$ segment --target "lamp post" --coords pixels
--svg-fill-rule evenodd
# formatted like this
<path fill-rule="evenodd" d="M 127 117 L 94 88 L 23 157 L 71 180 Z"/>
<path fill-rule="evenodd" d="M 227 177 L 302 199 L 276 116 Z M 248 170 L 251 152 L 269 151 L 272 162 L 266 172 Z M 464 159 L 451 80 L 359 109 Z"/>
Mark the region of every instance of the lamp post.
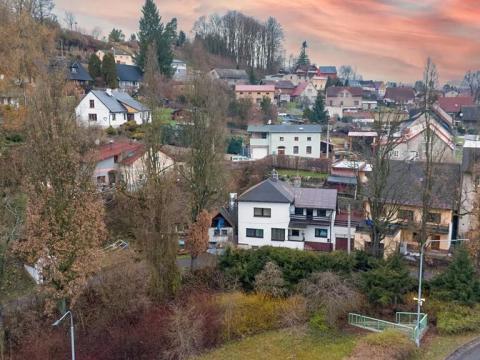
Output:
<path fill-rule="evenodd" d="M 418 348 L 420 345 L 420 317 L 421 307 L 424 299 L 422 299 L 422 288 L 423 266 L 423 257 L 425 249 L 430 243 L 435 242 L 468 241 L 468 239 L 463 239 L 441 240 L 432 239 L 427 241 L 421 245 L 420 250 L 420 256 L 418 286 L 418 295 L 416 299 L 417 301 L 417 315 L 416 326 L 417 330 L 416 337 L 415 341 Z"/>
<path fill-rule="evenodd" d="M 75 349 L 74 330 L 74 326 L 73 315 L 71 311 L 69 310 L 60 318 L 53 323 L 52 326 L 58 326 L 63 320 L 67 315 L 70 315 L 70 328 L 71 346 L 71 360 L 75 360 Z"/>

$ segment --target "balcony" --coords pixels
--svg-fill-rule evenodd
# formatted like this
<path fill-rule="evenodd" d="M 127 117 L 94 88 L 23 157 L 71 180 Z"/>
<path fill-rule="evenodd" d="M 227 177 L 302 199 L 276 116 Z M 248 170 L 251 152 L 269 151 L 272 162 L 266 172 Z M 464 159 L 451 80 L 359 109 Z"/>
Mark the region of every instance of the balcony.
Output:
<path fill-rule="evenodd" d="M 326 216 L 320 216 L 302 215 L 298 215 L 292 214 L 291 213 L 290 218 L 291 223 L 298 224 L 302 224 L 306 225 L 310 224 L 315 225 L 330 225 L 331 222 L 331 218 Z"/>
<path fill-rule="evenodd" d="M 267 138 L 250 138 L 250 146 L 268 146 L 269 144 L 269 142 Z"/>

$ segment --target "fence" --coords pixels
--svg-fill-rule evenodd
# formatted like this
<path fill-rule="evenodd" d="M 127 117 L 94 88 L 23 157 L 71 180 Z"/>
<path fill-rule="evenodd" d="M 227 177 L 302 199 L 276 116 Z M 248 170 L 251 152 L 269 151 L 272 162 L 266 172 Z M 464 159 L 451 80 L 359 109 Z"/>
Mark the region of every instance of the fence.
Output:
<path fill-rule="evenodd" d="M 381 332 L 387 329 L 396 329 L 408 335 L 412 340 L 421 339 L 426 331 L 428 323 L 428 318 L 427 314 L 421 313 L 420 325 L 417 329 L 417 313 L 401 312 L 396 313 L 395 322 L 391 322 L 383 320 L 352 313 L 348 313 L 348 323 L 354 326 L 377 332 Z"/>

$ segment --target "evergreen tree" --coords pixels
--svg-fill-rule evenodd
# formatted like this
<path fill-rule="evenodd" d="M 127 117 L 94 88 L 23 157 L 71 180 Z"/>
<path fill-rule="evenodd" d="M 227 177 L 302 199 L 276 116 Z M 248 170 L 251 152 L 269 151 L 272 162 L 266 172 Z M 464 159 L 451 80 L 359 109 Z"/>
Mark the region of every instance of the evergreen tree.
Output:
<path fill-rule="evenodd" d="M 462 246 L 455 251 L 453 260 L 445 272 L 432 281 L 432 295 L 442 300 L 451 301 L 458 301 L 467 304 L 472 304 L 480 299 L 480 283 L 475 272 L 475 268 L 466 248 Z"/>
<path fill-rule="evenodd" d="M 113 28 L 108 37 L 108 40 L 111 42 L 121 42 L 125 40 L 125 36 L 122 30 L 120 29 Z"/>
<path fill-rule="evenodd" d="M 176 44 L 179 47 L 183 46 L 185 44 L 186 40 L 186 35 L 184 31 L 182 30 L 180 30 L 178 36 Z"/>
<path fill-rule="evenodd" d="M 301 50 L 296 64 L 298 68 L 298 66 L 303 66 L 311 64 L 310 63 L 310 61 L 306 52 L 307 44 L 307 43 L 305 40 L 302 44 Z"/>
<path fill-rule="evenodd" d="M 94 52 L 90 57 L 88 63 L 88 71 L 91 77 L 95 80 L 101 77 L 102 77 L 102 64 L 100 60 L 97 55 Z"/>
<path fill-rule="evenodd" d="M 103 57 L 102 66 L 102 72 L 103 78 L 107 87 L 112 88 L 112 89 L 117 88 L 117 77 L 116 70 L 115 61 L 114 57 L 112 53 L 108 53 Z"/>
<path fill-rule="evenodd" d="M 257 78 L 254 70 L 252 67 L 248 69 L 248 73 L 249 79 L 250 84 L 254 85 L 257 84 Z"/>
<path fill-rule="evenodd" d="M 317 95 L 312 111 L 308 112 L 308 118 L 311 122 L 318 123 L 326 124 L 328 119 L 328 114 L 326 110 L 325 111 L 324 99 L 323 95 L 321 91 L 318 91 Z"/>

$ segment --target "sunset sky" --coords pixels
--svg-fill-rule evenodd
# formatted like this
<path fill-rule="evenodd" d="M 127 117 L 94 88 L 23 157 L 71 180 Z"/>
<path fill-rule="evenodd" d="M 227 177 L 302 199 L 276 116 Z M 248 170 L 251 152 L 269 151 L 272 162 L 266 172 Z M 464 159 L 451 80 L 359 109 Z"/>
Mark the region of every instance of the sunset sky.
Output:
<path fill-rule="evenodd" d="M 283 25 L 287 57 L 290 53 L 297 54 L 302 41 L 307 40 L 309 47 L 308 51 L 311 61 L 319 65 L 333 65 L 352 64 L 365 79 L 392 80 L 410 82 L 421 78 L 423 65 L 427 56 L 431 56 L 438 67 L 441 81 L 460 80 L 467 69 L 480 69 L 480 0 L 259 0 L 156 0 L 163 21 L 167 21 L 174 17 L 178 19 L 179 28 L 189 33 L 194 22 L 198 17 L 216 12 L 221 14 L 229 10 L 237 10 L 262 20 L 272 15 Z M 98 25 L 105 35 L 114 27 L 121 28 L 127 36 L 137 31 L 143 0 L 84 0 L 80 1 L 56 0 L 56 14 L 62 22 L 65 9 L 75 14 L 79 27 L 89 30 Z"/>

